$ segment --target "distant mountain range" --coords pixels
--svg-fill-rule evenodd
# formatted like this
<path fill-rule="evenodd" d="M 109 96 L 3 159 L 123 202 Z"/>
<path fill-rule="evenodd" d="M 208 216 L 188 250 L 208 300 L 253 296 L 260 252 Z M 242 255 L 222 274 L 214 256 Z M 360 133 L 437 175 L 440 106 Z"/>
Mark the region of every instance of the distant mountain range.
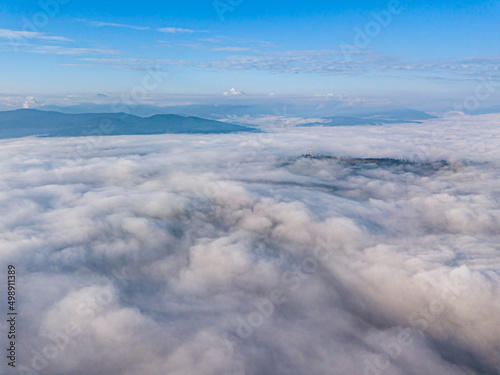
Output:
<path fill-rule="evenodd" d="M 49 137 L 66 136 L 121 135 L 139 135 L 173 133 L 197 133 L 201 134 L 216 133 L 253 132 L 258 131 L 253 128 L 190 116 L 184 116 L 168 114 L 161 114 L 148 117 L 140 117 L 123 113 L 94 113 L 68 114 L 52 111 L 43 111 L 32 109 L 21 109 L 19 110 L 0 112 L 0 138 L 14 138 L 28 136 L 45 136 Z"/>
<path fill-rule="evenodd" d="M 423 120 L 434 117 L 424 112 L 406 108 L 383 107 L 379 108 L 367 107 L 340 107 L 334 103 L 323 103 L 319 108 L 316 104 L 297 102 L 276 101 L 271 98 L 268 103 L 238 104 L 207 104 L 173 105 L 165 107 L 141 104 L 129 108 L 130 114 L 142 117 L 147 117 L 159 114 L 175 114 L 185 116 L 195 116 L 203 118 L 216 120 L 225 119 L 229 116 L 261 116 L 276 115 L 277 113 L 288 114 L 293 117 L 314 118 L 322 118 L 336 116 L 363 118 L 382 118 L 388 120 Z M 89 113 L 105 113 L 109 112 L 111 105 L 107 104 L 81 103 L 82 104 L 68 106 L 46 105 L 37 109 L 48 111 L 55 111 L 68 114 Z"/>
<path fill-rule="evenodd" d="M 15 138 L 28 136 L 67 137 L 102 135 L 140 135 L 173 133 L 180 134 L 184 133 L 193 134 L 219 134 L 241 132 L 256 132 L 260 130 L 253 125 L 235 124 L 193 116 L 174 114 L 157 114 L 143 117 L 124 113 L 73 113 L 33 109 L 20 109 L 18 110 L 0 112 L 0 138 Z M 338 126 L 377 125 L 393 123 L 417 123 L 434 117 L 424 112 L 407 109 L 402 109 L 375 113 L 360 114 L 360 116 L 352 116 L 346 115 L 326 117 L 319 121 L 297 125 L 302 127 L 323 126 Z M 73 111 L 78 108 L 69 108 Z"/>

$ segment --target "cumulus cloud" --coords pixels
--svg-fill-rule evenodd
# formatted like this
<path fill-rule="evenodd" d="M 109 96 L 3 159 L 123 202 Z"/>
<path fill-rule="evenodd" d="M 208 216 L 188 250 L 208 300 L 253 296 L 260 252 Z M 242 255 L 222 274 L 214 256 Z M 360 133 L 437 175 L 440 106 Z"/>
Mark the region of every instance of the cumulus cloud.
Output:
<path fill-rule="evenodd" d="M 23 103 L 23 108 L 27 109 L 28 108 L 38 105 L 39 103 L 38 99 L 32 96 L 27 96 L 29 97 L 26 97 Z"/>
<path fill-rule="evenodd" d="M 232 95 L 245 95 L 246 93 L 240 90 L 233 88 L 232 88 L 228 91 L 223 92 L 224 97 L 225 96 Z"/>
<path fill-rule="evenodd" d="M 499 366 L 500 291 L 498 169 L 498 116 L 469 117 L 464 115 L 459 122 L 452 118 L 432 120 L 419 124 L 306 129 L 282 127 L 270 133 L 219 135 L 185 135 L 67 138 L 30 138 L 0 141 L 0 207 L 2 211 L 0 268 L 14 263 L 18 270 L 19 309 L 23 314 L 18 343 L 20 371 L 30 374 L 248 374 L 497 374 Z M 409 159 L 415 163 L 376 164 L 357 161 L 353 158 L 382 157 Z M 315 152 L 339 156 L 344 160 L 297 158 L 312 146 Z M 1 320 L 0 327 L 3 333 L 7 323 Z"/>

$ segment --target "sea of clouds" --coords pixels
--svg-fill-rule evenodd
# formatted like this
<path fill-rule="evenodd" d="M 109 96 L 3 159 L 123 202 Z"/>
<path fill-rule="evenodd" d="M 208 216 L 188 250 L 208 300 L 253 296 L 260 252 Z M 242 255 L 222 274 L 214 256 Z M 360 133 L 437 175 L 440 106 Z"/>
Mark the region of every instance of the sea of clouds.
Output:
<path fill-rule="evenodd" d="M 157 375 L 400 374 L 498 374 L 500 366 L 500 117 L 496 115 L 465 117 L 458 115 L 417 124 L 323 128 L 279 128 L 261 134 L 132 136 L 72 138 L 29 138 L 0 141 L 0 271 L 12 263 L 17 269 L 18 344 L 16 369 L 9 368 L 1 361 L 5 374 L 88 375 Z M 346 157 L 385 157 L 409 159 L 417 164 L 379 165 L 299 158 L 311 148 L 317 153 Z M 7 321 L 1 319 L 2 338 L 6 337 Z"/>

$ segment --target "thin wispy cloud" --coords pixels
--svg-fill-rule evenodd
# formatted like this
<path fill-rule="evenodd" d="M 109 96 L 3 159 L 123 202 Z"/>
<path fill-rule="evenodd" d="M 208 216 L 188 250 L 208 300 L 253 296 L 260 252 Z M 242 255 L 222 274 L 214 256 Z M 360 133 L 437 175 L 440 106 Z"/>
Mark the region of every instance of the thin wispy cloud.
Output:
<path fill-rule="evenodd" d="M 183 67 L 191 67 L 226 70 L 257 70 L 268 71 L 276 73 L 308 73 L 313 72 L 347 74 L 359 74 L 367 70 L 369 65 L 371 66 L 381 61 L 386 61 L 386 57 L 375 55 L 368 51 L 364 52 L 360 52 L 360 58 L 354 61 L 343 58 L 341 51 L 330 50 L 332 51 L 284 51 L 279 54 L 265 55 L 233 55 L 221 60 L 210 60 L 206 61 L 192 60 L 148 59 L 130 58 L 132 59 L 93 59 L 93 62 L 105 64 L 114 64 L 119 60 L 121 67 L 124 64 L 132 67 L 138 64 L 143 65 L 145 61 L 149 65 L 171 65 Z"/>
<path fill-rule="evenodd" d="M 276 45 L 274 42 L 258 40 L 249 39 L 241 38 L 237 38 L 225 36 L 215 36 L 217 37 L 204 38 L 200 38 L 199 41 L 202 42 L 217 44 L 240 44 L 264 47 L 275 47 Z"/>
<path fill-rule="evenodd" d="M 160 40 L 156 41 L 166 47 L 177 48 L 187 48 L 200 50 L 220 52 L 256 52 L 258 51 L 250 47 L 234 46 L 224 46 L 212 47 L 207 45 L 203 43 L 177 43 L 170 41 Z"/>
<path fill-rule="evenodd" d="M 17 52 L 34 53 L 44 55 L 64 55 L 71 56 L 94 55 L 116 55 L 120 51 L 113 49 L 85 47 L 61 45 L 54 45 L 55 42 L 74 43 L 75 41 L 65 37 L 49 35 L 45 33 L 28 31 L 20 31 L 4 29 L 0 29 L 0 39 L 5 40 L 5 43 L 0 42 L 0 46 L 4 49 L 15 47 Z"/>
<path fill-rule="evenodd" d="M 164 33 L 175 34 L 182 33 L 186 33 L 190 34 L 192 33 L 196 33 L 203 32 L 201 33 L 206 33 L 209 31 L 203 30 L 198 30 L 181 28 L 169 27 L 166 27 L 162 28 L 158 28 L 157 30 Z"/>
<path fill-rule="evenodd" d="M 145 61 L 149 63 L 171 65 L 182 67 L 190 67 L 225 70 L 254 70 L 278 73 L 307 73 L 357 75 L 376 73 L 380 75 L 385 75 L 392 71 L 394 78 L 406 77 L 412 72 L 434 74 L 435 79 L 439 78 L 439 74 L 448 75 L 453 74 L 454 77 L 445 79 L 468 80 L 478 74 L 483 77 L 498 77 L 499 57 L 470 58 L 408 62 L 402 62 L 399 57 L 381 55 L 373 51 L 359 51 L 347 57 L 342 50 L 298 50 L 264 54 L 249 47 L 229 46 L 206 48 L 207 51 L 231 52 L 236 53 L 223 59 L 201 60 L 145 59 L 125 59 L 119 61 L 134 65 L 141 61 Z M 197 44 L 182 44 L 158 41 L 172 47 L 177 47 L 203 49 L 203 45 Z M 238 52 L 255 52 L 255 54 L 238 54 Z"/>
<path fill-rule="evenodd" d="M 155 62 L 159 61 L 163 61 L 161 60 L 146 59 L 132 58 L 81 58 L 78 60 L 104 64 L 109 63 L 118 63 L 116 62 L 125 63 L 141 63 L 147 61 Z"/>
<path fill-rule="evenodd" d="M 200 43 L 178 43 L 160 40 L 156 41 L 168 47 L 184 49 L 188 48 L 207 52 L 226 52 L 231 54 L 227 57 L 219 59 L 164 59 L 128 58 L 117 61 L 93 61 L 97 64 L 103 64 L 106 68 L 136 70 L 140 67 L 156 65 L 170 65 L 182 67 L 191 67 L 222 70 L 249 70 L 291 74 L 308 73 L 335 75 L 353 75 L 376 74 L 381 77 L 389 74 L 395 79 L 409 77 L 412 73 L 425 74 L 432 74 L 435 79 L 441 79 L 468 80 L 478 74 L 484 77 L 498 77 L 499 56 L 473 57 L 466 57 L 454 59 L 441 59 L 422 61 L 403 61 L 399 57 L 383 55 L 371 50 L 361 50 L 349 51 L 348 55 L 344 49 L 321 49 L 270 51 L 264 52 L 256 49 L 249 45 L 223 45 L 222 41 L 227 43 L 235 38 L 225 37 L 199 38 Z M 94 54 L 116 54 L 116 51 L 90 48 L 58 48 L 54 46 L 46 47 L 31 48 L 31 52 L 75 55 Z M 174 28 L 162 28 L 161 32 L 173 34 L 202 32 L 201 30 Z"/>
<path fill-rule="evenodd" d="M 43 40 L 48 41 L 69 42 L 74 41 L 65 37 L 48 35 L 46 33 L 29 31 L 24 31 L 4 29 L 0 29 L 0 39 L 8 39 L 12 41 L 20 41 L 28 39 Z"/>
<path fill-rule="evenodd" d="M 88 57 L 77 58 L 79 61 L 83 61 L 89 64 L 82 64 L 82 66 L 95 67 L 100 67 L 110 69 L 122 70 L 139 71 L 149 71 L 154 67 L 155 71 L 162 71 L 163 69 L 160 65 L 167 65 L 164 60 L 147 59 L 133 58 L 110 58 Z"/>
<path fill-rule="evenodd" d="M 99 27 L 109 27 L 126 28 L 138 30 L 148 30 L 151 28 L 149 27 L 137 26 L 133 25 L 114 23 L 106 22 L 94 21 L 89 22 L 94 26 Z"/>
<path fill-rule="evenodd" d="M 394 61 L 389 57 L 367 53 L 362 53 L 355 59 L 348 59 L 344 57 L 340 51 L 285 51 L 278 54 L 262 55 L 233 55 L 221 60 L 198 61 L 180 60 L 165 61 L 166 64 L 181 66 L 228 70 L 253 70 L 266 71 L 276 73 L 289 73 L 293 74 L 302 73 L 349 74 L 361 74 L 369 71 L 375 69 L 383 63 L 388 65 Z"/>
<path fill-rule="evenodd" d="M 500 56 L 486 56 L 482 57 L 467 57 L 448 59 L 441 59 L 422 61 L 404 63 L 391 66 L 392 70 L 427 72 L 448 72 L 463 75 L 473 76 L 477 78 L 477 76 L 483 76 L 487 74 L 499 75 Z"/>
<path fill-rule="evenodd" d="M 67 55 L 73 56 L 86 55 L 114 55 L 119 53 L 119 51 L 111 49 L 89 48 L 76 48 L 78 47 L 71 48 L 56 46 L 45 45 L 43 46 L 33 46 L 24 50 L 27 52 L 42 54 Z"/>
<path fill-rule="evenodd" d="M 213 43 L 218 43 L 222 42 L 222 37 L 217 37 L 213 38 L 201 38 L 198 40 L 202 42 Z"/>
<path fill-rule="evenodd" d="M 212 51 L 231 52 L 241 52 L 250 51 L 254 51 L 253 49 L 246 47 L 216 47 L 211 49 Z"/>

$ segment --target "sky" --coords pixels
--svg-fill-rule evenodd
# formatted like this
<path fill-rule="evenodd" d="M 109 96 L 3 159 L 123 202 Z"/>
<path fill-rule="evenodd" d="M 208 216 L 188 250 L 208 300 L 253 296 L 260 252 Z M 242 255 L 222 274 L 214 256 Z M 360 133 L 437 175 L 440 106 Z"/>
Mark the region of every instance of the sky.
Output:
<path fill-rule="evenodd" d="M 146 85 L 147 98 L 159 105 L 165 96 L 227 98 L 265 98 L 269 96 L 302 97 L 341 95 L 386 103 L 448 108 L 469 95 L 484 81 L 496 86 L 483 102 L 488 105 L 498 99 L 498 71 L 500 42 L 497 36 L 500 7 L 496 1 L 327 1 L 317 0 L 305 1 L 217 0 L 173 2 L 169 1 L 125 1 L 115 2 L 62 0 L 30 1 L 19 2 L 7 0 L 0 5 L 0 72 L 2 76 L 0 104 L 16 106 L 16 98 L 30 98 L 35 103 L 43 98 L 65 98 L 67 103 L 92 100 L 97 95 L 117 95 L 129 93 L 148 79 L 148 70 L 153 70 L 162 76 L 155 85 Z"/>

